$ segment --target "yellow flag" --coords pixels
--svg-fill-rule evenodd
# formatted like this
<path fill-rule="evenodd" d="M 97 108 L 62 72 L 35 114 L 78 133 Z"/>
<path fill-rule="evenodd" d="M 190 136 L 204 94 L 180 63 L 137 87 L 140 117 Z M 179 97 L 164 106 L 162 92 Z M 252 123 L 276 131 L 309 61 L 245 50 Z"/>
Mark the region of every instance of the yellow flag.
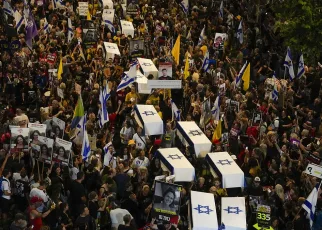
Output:
<path fill-rule="evenodd" d="M 62 57 L 60 59 L 59 68 L 58 66 L 57 77 L 59 81 L 62 77 L 63 76 L 61 76 L 63 72 L 63 68 Z"/>
<path fill-rule="evenodd" d="M 89 10 L 88 9 L 87 16 L 87 20 L 92 20 L 91 17 Z"/>
<path fill-rule="evenodd" d="M 171 53 L 172 53 L 173 56 L 175 61 L 176 65 L 179 65 L 180 51 L 180 34 L 177 38 L 177 39 Z"/>
<path fill-rule="evenodd" d="M 189 59 L 187 55 L 185 63 L 184 76 L 185 80 L 188 76 L 189 78 L 190 73 L 189 72 Z"/>
<path fill-rule="evenodd" d="M 220 140 L 222 135 L 222 131 L 221 122 L 223 121 L 219 120 L 216 128 L 213 134 L 212 141 L 212 143 L 217 144 L 215 143 L 219 143 Z"/>
<path fill-rule="evenodd" d="M 249 63 L 244 72 L 242 77 L 243 83 L 243 90 L 246 91 L 249 89 L 250 81 L 250 63 Z"/>

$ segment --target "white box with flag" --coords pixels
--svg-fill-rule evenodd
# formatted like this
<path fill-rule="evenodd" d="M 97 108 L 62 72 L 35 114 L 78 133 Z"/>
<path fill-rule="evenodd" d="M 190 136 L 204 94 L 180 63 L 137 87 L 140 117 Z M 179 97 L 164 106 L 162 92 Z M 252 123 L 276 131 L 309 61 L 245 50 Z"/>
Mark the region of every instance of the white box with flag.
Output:
<path fill-rule="evenodd" d="M 195 153 L 197 157 L 201 157 L 202 158 L 206 156 L 206 154 L 210 152 L 211 150 L 212 143 L 210 141 L 194 121 L 181 121 L 177 123 L 177 134 L 182 143 L 187 147 L 189 146 L 194 148 L 194 153 Z"/>
<path fill-rule="evenodd" d="M 189 212 L 192 220 L 192 224 L 191 229 L 194 230 L 218 230 L 218 223 L 216 211 L 216 207 L 214 198 L 213 194 L 194 191 L 191 191 L 191 199 Z"/>
<path fill-rule="evenodd" d="M 232 158 L 229 154 L 228 152 L 217 152 L 213 153 L 208 153 L 206 157 L 206 160 L 210 168 L 210 170 L 212 174 L 215 178 L 219 178 L 221 179 L 222 187 L 225 188 L 235 188 L 244 187 L 244 173 Z"/>
<path fill-rule="evenodd" d="M 104 9 L 102 15 L 103 20 L 108 20 L 113 23 L 114 21 L 115 10 L 113 9 Z M 103 21 L 102 23 L 104 23 Z"/>
<path fill-rule="evenodd" d="M 134 109 L 134 116 L 139 126 L 143 128 L 145 134 L 150 135 L 162 135 L 163 133 L 163 122 L 161 118 L 155 109 L 153 105 L 136 105 Z"/>
<path fill-rule="evenodd" d="M 106 53 L 106 60 L 108 60 L 110 58 L 114 59 L 115 55 L 119 55 L 120 57 L 120 52 L 118 47 L 117 44 L 114 43 L 104 42 L 104 45 Z"/>
<path fill-rule="evenodd" d="M 147 78 L 151 73 L 155 79 L 156 78 L 158 77 L 158 70 L 151 59 L 139 58 L 137 58 L 137 59 L 139 63 L 141 68 L 142 68 L 143 73 Z"/>
<path fill-rule="evenodd" d="M 221 200 L 221 218 L 222 223 L 225 227 L 226 230 L 245 230 L 247 229 L 246 220 L 246 215 L 245 198 L 243 197 L 222 197 Z"/>
<path fill-rule="evenodd" d="M 101 1 L 103 2 L 103 7 L 104 9 L 107 5 L 108 9 L 113 9 L 114 8 L 113 3 L 113 1 L 111 0 L 105 0 Z"/>
<path fill-rule="evenodd" d="M 178 148 L 165 148 L 163 149 L 158 149 L 156 156 L 161 162 L 162 169 L 165 171 L 169 171 L 171 174 L 175 176 L 175 182 L 190 182 L 194 180 L 195 176 L 195 169 L 182 153 L 180 151 Z"/>
<path fill-rule="evenodd" d="M 148 81 L 147 77 L 142 74 L 140 70 L 137 70 L 136 81 L 138 85 L 138 92 L 141 94 L 151 94 L 151 89 L 148 88 Z"/>
<path fill-rule="evenodd" d="M 122 20 L 120 20 L 121 24 L 122 31 L 122 35 L 123 33 L 126 37 L 130 35 L 133 39 L 134 37 L 134 28 L 133 23 L 128 21 Z"/>

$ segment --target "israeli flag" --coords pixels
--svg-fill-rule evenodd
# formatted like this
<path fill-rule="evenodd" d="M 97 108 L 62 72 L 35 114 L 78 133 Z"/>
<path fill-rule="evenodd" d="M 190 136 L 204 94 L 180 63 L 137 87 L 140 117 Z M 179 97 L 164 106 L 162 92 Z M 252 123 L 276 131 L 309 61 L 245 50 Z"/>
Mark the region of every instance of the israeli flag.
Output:
<path fill-rule="evenodd" d="M 180 111 L 176 105 L 173 101 L 171 98 L 172 115 L 172 119 L 173 121 L 175 117 L 175 120 L 179 121 L 181 120 Z"/>
<path fill-rule="evenodd" d="M 52 0 L 53 4 L 53 8 L 55 9 L 64 7 L 64 5 L 65 5 L 63 0 Z"/>
<path fill-rule="evenodd" d="M 51 32 L 50 31 L 49 28 L 49 24 L 45 16 L 44 21 L 44 25 L 43 30 L 47 33 Z"/>
<path fill-rule="evenodd" d="M 105 25 L 106 25 L 113 34 L 114 32 L 115 34 L 116 30 L 113 24 L 110 20 L 104 20 Z"/>
<path fill-rule="evenodd" d="M 5 13 L 9 15 L 14 16 L 14 11 L 11 6 L 9 2 L 5 1 L 3 3 L 3 9 Z"/>
<path fill-rule="evenodd" d="M 247 60 L 238 74 L 238 77 L 237 75 L 235 82 L 236 80 L 236 87 L 238 87 L 240 85 L 243 74 L 246 68 L 248 63 L 247 64 Z"/>
<path fill-rule="evenodd" d="M 68 36 L 67 40 L 68 38 L 68 43 L 70 43 L 73 38 L 74 34 L 73 33 L 72 23 L 70 18 L 68 18 Z"/>
<path fill-rule="evenodd" d="M 207 51 L 204 57 L 203 62 L 202 68 L 206 73 L 208 71 L 209 67 L 209 52 Z"/>
<path fill-rule="evenodd" d="M 291 55 L 291 51 L 289 47 L 287 49 L 287 53 L 285 58 L 284 65 L 287 69 L 288 67 L 288 71 L 290 76 L 290 80 L 293 80 L 295 77 L 293 65 Z"/>
<path fill-rule="evenodd" d="M 16 10 L 14 13 L 14 16 L 16 24 L 15 27 L 17 31 L 19 31 L 24 22 L 24 18 L 22 16 L 19 11 Z"/>
<path fill-rule="evenodd" d="M 182 0 L 180 4 L 179 4 L 183 11 L 187 14 L 188 14 L 189 10 L 189 0 Z"/>
<path fill-rule="evenodd" d="M 237 38 L 239 41 L 241 45 L 243 42 L 243 30 L 242 21 L 241 19 L 237 32 Z"/>
<path fill-rule="evenodd" d="M 275 72 L 274 70 L 273 77 L 274 83 L 274 87 L 271 93 L 271 98 L 275 101 L 279 100 L 278 99 L 278 91 L 276 81 L 277 80 L 276 77 Z"/>
<path fill-rule="evenodd" d="M 317 184 L 313 189 L 309 196 L 308 197 L 305 201 L 303 205 L 302 203 L 302 208 L 307 211 L 307 219 L 311 220 L 310 221 L 310 226 L 312 227 L 314 219 L 315 210 L 317 202 L 319 188 L 320 188 L 319 184 Z"/>
<path fill-rule="evenodd" d="M 222 19 L 224 16 L 224 12 L 223 1 L 221 1 L 219 12 L 219 15 Z"/>
<path fill-rule="evenodd" d="M 298 78 L 299 78 L 304 75 L 304 70 L 305 72 L 304 66 L 305 68 L 303 55 L 302 52 L 299 60 L 298 70 L 297 77 Z"/>
<path fill-rule="evenodd" d="M 83 140 L 81 154 L 82 152 L 82 158 L 86 161 L 87 161 L 90 155 L 91 150 L 90 147 L 89 140 L 86 128 L 86 123 L 87 119 L 86 118 L 86 113 L 84 116 L 82 127 L 83 125 L 83 130 L 84 136 Z"/>
<path fill-rule="evenodd" d="M 219 100 L 220 102 L 220 96 L 218 95 L 214 103 L 214 105 L 211 111 L 212 113 L 213 118 L 215 121 L 219 121 L 220 117 L 220 105 Z"/>
<path fill-rule="evenodd" d="M 99 125 L 101 129 L 105 123 L 109 121 L 108 113 L 106 103 L 110 96 L 109 92 L 108 91 L 108 85 L 101 90 L 99 98 L 101 106 L 100 110 L 99 111 L 98 118 L 99 116 Z"/>
<path fill-rule="evenodd" d="M 202 44 L 202 43 L 205 38 L 205 26 L 204 26 L 199 37 L 198 44 L 198 46 Z"/>
<path fill-rule="evenodd" d="M 138 62 L 136 61 L 132 63 L 131 64 L 130 68 L 127 74 L 123 73 L 123 77 L 120 83 L 117 88 L 117 92 L 127 87 L 134 82 L 135 82 L 137 74 L 137 68 Z"/>

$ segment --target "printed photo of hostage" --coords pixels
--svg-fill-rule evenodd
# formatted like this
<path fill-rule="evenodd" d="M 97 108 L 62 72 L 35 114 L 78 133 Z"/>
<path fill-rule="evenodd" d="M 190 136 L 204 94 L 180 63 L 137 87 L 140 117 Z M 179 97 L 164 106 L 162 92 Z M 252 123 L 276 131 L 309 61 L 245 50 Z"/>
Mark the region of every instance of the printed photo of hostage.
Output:
<path fill-rule="evenodd" d="M 159 80 L 173 80 L 172 75 L 172 63 L 170 62 L 161 62 L 163 63 L 159 63 L 159 70 L 158 74 Z"/>
<path fill-rule="evenodd" d="M 181 186 L 173 184 L 171 184 L 159 181 L 155 181 L 155 191 L 153 201 L 153 209 L 152 216 L 158 220 L 162 221 L 165 223 L 177 223 L 178 219 L 178 215 L 180 211 L 180 202 L 181 190 Z"/>
<path fill-rule="evenodd" d="M 53 156 L 53 160 L 59 163 L 64 165 L 68 165 L 69 160 L 71 153 L 71 151 L 72 143 L 61 139 L 60 138 L 56 138 L 55 143 L 54 153 Z"/>
<path fill-rule="evenodd" d="M 29 140 L 29 128 L 11 128 L 11 136 L 10 140 L 11 150 L 13 152 L 24 151 L 28 151 L 29 145 L 28 146 Z"/>
<path fill-rule="evenodd" d="M 39 139 L 40 143 L 39 142 L 40 150 L 40 160 L 46 163 L 48 163 L 50 164 L 52 160 L 53 149 L 53 145 L 54 141 L 55 140 L 41 136 L 39 136 Z"/>

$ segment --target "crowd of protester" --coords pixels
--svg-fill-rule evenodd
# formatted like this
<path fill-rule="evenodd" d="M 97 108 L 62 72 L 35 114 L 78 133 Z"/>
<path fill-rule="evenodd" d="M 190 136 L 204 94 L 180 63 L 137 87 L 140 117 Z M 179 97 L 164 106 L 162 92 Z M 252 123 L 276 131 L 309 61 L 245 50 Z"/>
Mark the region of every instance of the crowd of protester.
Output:
<path fill-rule="evenodd" d="M 139 0 L 137 15 L 125 15 L 120 0 L 113 0 L 115 12 L 114 31 L 101 24 L 101 17 L 96 15 L 96 11 L 102 11 L 101 4 L 98 0 L 89 1 L 89 7 L 98 37 L 94 48 L 88 48 L 81 42 L 82 20 L 87 18 L 78 15 L 78 1 L 66 0 L 61 8 L 55 9 L 53 1 L 33 1 L 11 0 L 10 4 L 14 10 L 22 11 L 27 4 L 30 8 L 38 29 L 38 35 L 32 39 L 32 47 L 27 47 L 25 24 L 15 33 L 9 31 L 18 23 L 2 10 L 1 35 L 1 45 L 19 41 L 19 48 L 1 46 L 0 96 L 1 174 L 1 209 L 0 229 L 111 229 L 115 230 L 146 229 L 189 229 L 188 203 L 191 190 L 212 193 L 216 201 L 218 220 L 220 220 L 220 198 L 227 196 L 246 196 L 248 229 L 253 229 L 256 219 L 253 208 L 253 197 L 260 197 L 261 202 L 271 207 L 271 225 L 274 230 L 294 229 L 322 229 L 322 198 L 318 197 L 313 227 L 311 228 L 305 212 L 301 207 L 305 199 L 320 180 L 304 173 L 308 163 L 320 164 L 322 157 L 322 115 L 321 106 L 322 92 L 321 83 L 322 69 L 316 62 L 306 66 L 304 75 L 291 81 L 283 65 L 286 49 L 278 30 L 274 30 L 275 16 L 268 2 L 255 4 L 248 0 L 224 0 L 223 18 L 220 11 L 220 1 L 202 0 L 191 0 L 188 13 L 184 12 L 178 4 L 182 1 L 166 0 Z M 27 127 L 28 123 L 42 123 L 50 126 L 52 118 L 56 117 L 66 122 L 63 139 L 70 142 L 74 130 L 70 128 L 77 99 L 76 84 L 80 85 L 87 118 L 86 128 L 89 136 L 97 141 L 87 162 L 81 158 L 82 142 L 74 141 L 69 165 L 45 162 L 36 164 L 30 152 L 10 152 L 10 126 Z M 216 125 L 214 121 L 206 126 L 201 122 L 203 101 L 208 97 L 213 105 L 219 92 L 219 86 L 225 84 L 225 90 L 220 97 L 220 110 L 223 114 L 222 133 L 228 133 L 228 140 L 213 143 L 212 152 L 226 151 L 236 156 L 236 161 L 244 173 L 247 186 L 242 189 L 222 189 L 219 181 L 211 175 L 204 160 L 196 158 L 191 148 L 183 146 L 176 135 L 176 122 L 173 118 L 171 100 L 177 105 L 181 112 L 181 120 L 197 122 L 211 142 Z M 154 157 L 158 148 L 178 147 L 196 169 L 196 180 L 189 183 L 182 183 L 180 218 L 178 224 L 159 223 L 151 215 L 153 200 L 153 183 L 155 177 L 164 174 L 159 159 Z M 173 61 L 171 50 L 178 35 L 182 35 L 179 65 L 173 64 L 173 79 L 182 80 L 182 89 L 155 89 L 151 95 L 139 94 L 137 83 L 128 88 L 116 91 L 123 73 L 134 59 L 129 51 L 129 41 L 135 39 L 145 39 L 144 57 L 150 59 L 158 66 L 159 62 Z M 164 123 L 165 133 L 159 136 L 145 136 L 133 116 L 132 111 L 135 104 L 149 104 L 154 106 Z M 98 120 L 100 89 L 107 84 L 110 90 L 110 99 L 106 102 L 110 121 L 100 128 Z M 246 61 L 251 64 L 250 87 L 246 92 L 235 84 L 236 77 Z M 103 42 L 117 43 L 121 54 L 113 59 L 106 59 Z M 130 20 L 135 28 L 134 38 L 123 35 L 118 19 Z M 279 94 L 278 100 L 272 100 L 270 94 L 272 89 L 267 83 L 275 73 L 278 80 Z M 67 18 L 72 20 L 74 38 L 68 43 Z M 207 51 L 212 62 L 207 72 L 202 69 L 204 57 Z M 236 35 L 241 19 L 243 27 L 243 43 L 239 42 Z M 60 80 L 50 70 L 59 68 L 61 56 L 63 68 Z M 215 33 L 224 33 L 228 35 L 225 41 L 215 41 Z M 253 116 L 256 112 L 261 114 L 261 121 L 256 127 L 253 123 Z M 43 18 L 47 19 L 50 28 L 48 34 L 43 27 Z M 239 102 L 239 108 L 229 106 L 228 99 Z M 104 147 L 109 143 L 108 151 L 114 158 L 107 159 Z M 199 36 L 204 27 L 206 36 L 199 45 Z M 190 61 L 189 73 L 184 69 L 187 57 Z M 57 95 L 57 88 L 63 89 L 64 98 Z M 298 65 L 298 56 L 293 54 L 294 67 Z M 48 53 L 55 57 L 54 63 L 47 60 Z"/>

